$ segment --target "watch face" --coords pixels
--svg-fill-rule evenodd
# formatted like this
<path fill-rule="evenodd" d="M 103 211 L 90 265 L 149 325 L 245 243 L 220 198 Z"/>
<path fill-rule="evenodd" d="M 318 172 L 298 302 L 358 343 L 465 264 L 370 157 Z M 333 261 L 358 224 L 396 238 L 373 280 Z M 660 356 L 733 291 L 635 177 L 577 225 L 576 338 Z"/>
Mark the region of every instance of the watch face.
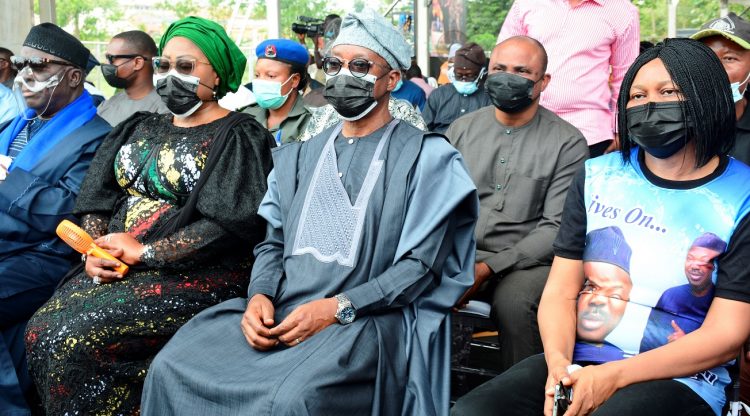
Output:
<path fill-rule="evenodd" d="M 355 312 L 354 308 L 350 307 L 344 307 L 340 312 L 338 317 L 341 323 L 348 323 L 346 324 L 353 322 L 353 321 L 355 317 Z"/>

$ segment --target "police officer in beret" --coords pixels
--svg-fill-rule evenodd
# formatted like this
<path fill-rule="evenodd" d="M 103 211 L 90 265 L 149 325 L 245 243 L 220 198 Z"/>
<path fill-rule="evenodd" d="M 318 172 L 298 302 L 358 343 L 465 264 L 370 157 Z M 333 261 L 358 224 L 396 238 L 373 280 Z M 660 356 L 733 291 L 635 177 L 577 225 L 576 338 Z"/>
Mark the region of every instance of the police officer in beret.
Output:
<path fill-rule="evenodd" d="M 304 130 L 311 115 L 304 105 L 300 91 L 304 91 L 308 80 L 307 67 L 310 57 L 304 46 L 297 42 L 286 39 L 271 39 L 261 42 L 256 49 L 257 62 L 255 66 L 252 90 L 257 102 L 243 110 L 250 114 L 273 135 L 278 145 L 296 141 Z"/>

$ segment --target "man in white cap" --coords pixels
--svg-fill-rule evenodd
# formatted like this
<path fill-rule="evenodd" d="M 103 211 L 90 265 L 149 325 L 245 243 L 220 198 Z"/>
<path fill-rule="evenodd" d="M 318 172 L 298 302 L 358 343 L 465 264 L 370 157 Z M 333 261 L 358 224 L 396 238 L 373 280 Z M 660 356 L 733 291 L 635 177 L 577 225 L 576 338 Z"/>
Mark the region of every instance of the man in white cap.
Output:
<path fill-rule="evenodd" d="M 475 245 L 473 233 L 478 207 L 476 190 L 460 156 L 442 136 L 426 133 L 389 115 L 389 95 L 410 63 L 410 49 L 399 32 L 379 14 L 369 9 L 347 15 L 323 67 L 329 77 L 323 94 L 344 120 L 306 142 L 286 144 L 274 152 L 274 171 L 268 176 L 269 189 L 257 213 L 268 221 L 266 240 L 258 246 L 247 298 L 225 302 L 198 315 L 180 330 L 153 361 L 144 388 L 142 412 L 145 416 L 170 414 L 191 415 L 222 414 L 271 415 L 447 415 L 449 403 L 449 309 L 471 283 Z"/>

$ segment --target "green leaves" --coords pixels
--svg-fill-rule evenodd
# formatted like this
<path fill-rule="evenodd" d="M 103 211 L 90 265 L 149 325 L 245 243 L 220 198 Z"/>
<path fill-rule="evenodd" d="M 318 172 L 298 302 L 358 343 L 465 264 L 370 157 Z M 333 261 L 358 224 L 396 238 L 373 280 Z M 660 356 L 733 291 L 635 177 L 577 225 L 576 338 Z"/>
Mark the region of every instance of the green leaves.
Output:
<path fill-rule="evenodd" d="M 107 26 L 104 22 L 111 21 L 116 21 L 122 18 L 122 13 L 119 9 L 117 0 L 67 0 L 56 3 L 56 12 L 58 23 L 62 28 L 73 22 L 73 35 L 84 41 L 108 41 L 111 36 L 106 30 Z"/>

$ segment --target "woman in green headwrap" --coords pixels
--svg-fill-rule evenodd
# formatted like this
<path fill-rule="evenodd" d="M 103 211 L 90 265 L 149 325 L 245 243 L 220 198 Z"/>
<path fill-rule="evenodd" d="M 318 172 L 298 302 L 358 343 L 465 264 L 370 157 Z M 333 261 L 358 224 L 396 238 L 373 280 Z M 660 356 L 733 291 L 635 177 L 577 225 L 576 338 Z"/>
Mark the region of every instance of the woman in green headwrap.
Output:
<path fill-rule="evenodd" d="M 78 197 L 75 213 L 80 217 L 82 228 L 94 237 L 96 243 L 117 258 L 117 262 L 89 256 L 78 273 L 70 273 L 51 300 L 30 320 L 26 335 L 29 367 L 46 414 L 52 415 L 71 414 L 138 414 L 144 376 L 153 357 L 181 325 L 202 309 L 244 293 L 252 262 L 252 247 L 264 237 L 265 224 L 256 212 L 266 190 L 266 177 L 272 166 L 270 151 L 275 142 L 267 131 L 248 115 L 233 113 L 219 107 L 216 100 L 239 86 L 247 60 L 218 24 L 195 16 L 172 23 L 160 42 L 160 56 L 154 59 L 157 90 L 172 114 L 137 113 L 114 129 L 98 150 Z M 119 262 L 131 266 L 127 275 L 116 270 Z"/>

